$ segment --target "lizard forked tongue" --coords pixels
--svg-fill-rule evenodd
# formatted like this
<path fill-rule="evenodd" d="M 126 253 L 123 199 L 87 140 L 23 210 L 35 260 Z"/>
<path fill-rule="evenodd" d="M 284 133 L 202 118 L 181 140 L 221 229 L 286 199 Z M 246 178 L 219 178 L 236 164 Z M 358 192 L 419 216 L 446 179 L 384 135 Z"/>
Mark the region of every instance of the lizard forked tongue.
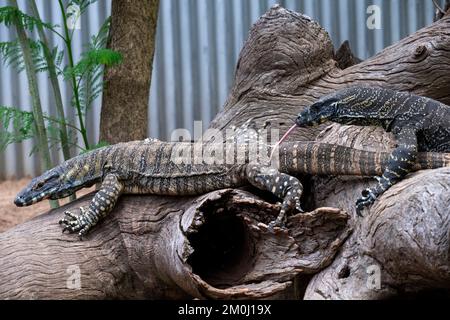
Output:
<path fill-rule="evenodd" d="M 273 155 L 275 151 L 278 147 L 290 134 L 297 126 L 297 124 L 294 124 L 281 138 L 274 146 L 271 153 L 270 158 L 270 162 L 272 159 Z"/>

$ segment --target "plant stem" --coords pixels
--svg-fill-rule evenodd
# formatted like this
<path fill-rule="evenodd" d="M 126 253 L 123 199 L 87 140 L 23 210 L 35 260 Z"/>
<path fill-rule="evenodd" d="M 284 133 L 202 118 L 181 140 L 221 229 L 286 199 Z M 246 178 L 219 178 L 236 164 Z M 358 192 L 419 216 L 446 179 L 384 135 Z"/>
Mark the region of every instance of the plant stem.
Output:
<path fill-rule="evenodd" d="M 69 145 L 76 147 L 76 148 L 81 150 L 81 152 L 85 152 L 88 150 L 86 150 L 81 146 L 75 143 L 69 142 L 68 141 Z M 49 141 L 54 141 L 52 140 L 59 141 L 58 139 L 49 137 Z"/>
<path fill-rule="evenodd" d="M 57 76 L 56 71 L 55 65 L 50 52 L 49 47 L 48 41 L 44 31 L 42 25 L 37 25 L 38 34 L 43 44 L 44 52 L 44 56 L 46 60 L 48 68 L 49 75 L 53 90 L 55 101 L 56 108 L 58 115 L 60 119 L 65 119 L 65 114 L 62 99 L 60 88 Z M 70 150 L 68 143 L 68 136 L 67 132 L 66 127 L 64 123 L 60 123 L 60 136 L 63 155 L 65 160 L 71 159 Z M 36 4 L 35 0 L 30 1 L 31 8 L 35 17 L 40 20 L 40 16 Z"/>
<path fill-rule="evenodd" d="M 65 40 L 65 38 L 62 34 L 57 31 L 56 31 L 54 27 L 48 29 L 53 32 L 55 34 L 60 38 L 63 40 Z"/>
<path fill-rule="evenodd" d="M 62 99 L 58 78 L 56 72 L 56 68 L 49 48 L 49 44 L 46 35 L 42 26 L 38 24 L 37 28 L 39 36 L 43 45 L 44 52 L 44 56 L 46 60 L 48 68 L 49 76 L 52 86 L 55 100 L 55 104 L 58 115 L 61 120 L 62 118 L 64 122 L 61 122 L 59 126 L 60 142 L 64 159 L 67 160 L 71 158 L 71 156 L 68 136 L 67 129 L 65 125 L 65 114 Z M 40 16 L 35 0 L 30 1 L 32 11 L 35 17 L 39 20 L 41 20 Z M 76 194 L 70 195 L 70 201 L 74 201 L 76 198 Z"/>
<path fill-rule="evenodd" d="M 33 115 L 34 117 L 40 153 L 43 161 L 42 166 L 44 171 L 52 168 L 50 153 L 47 142 L 47 135 L 43 115 L 40 99 L 39 89 L 37 84 L 37 80 L 32 59 L 31 50 L 24 27 L 20 18 L 16 16 L 15 19 L 15 26 L 17 33 L 23 56 L 30 94 L 32 99 Z M 50 206 L 54 208 L 59 206 L 58 201 L 50 200 Z M 19 10 L 16 0 L 12 0 L 12 5 Z"/>
<path fill-rule="evenodd" d="M 73 91 L 77 112 L 80 128 L 81 133 L 85 147 L 85 149 L 89 149 L 89 143 L 87 137 L 86 129 L 84 124 L 81 107 L 79 96 L 79 88 L 74 74 L 72 74 L 71 77 Z M 62 0 L 58 0 L 61 12 L 63 19 L 64 32 L 65 34 L 64 41 L 66 45 L 69 61 L 69 65 L 72 70 L 74 66 L 73 51 L 72 53 L 71 40 L 72 40 L 70 36 L 69 31 L 67 24 L 67 19 L 64 7 Z"/>
<path fill-rule="evenodd" d="M 81 132 L 79 128 L 69 123 L 64 120 L 57 119 L 49 116 L 46 116 L 44 113 L 43 117 L 44 119 L 60 124 L 71 128 L 79 132 Z"/>

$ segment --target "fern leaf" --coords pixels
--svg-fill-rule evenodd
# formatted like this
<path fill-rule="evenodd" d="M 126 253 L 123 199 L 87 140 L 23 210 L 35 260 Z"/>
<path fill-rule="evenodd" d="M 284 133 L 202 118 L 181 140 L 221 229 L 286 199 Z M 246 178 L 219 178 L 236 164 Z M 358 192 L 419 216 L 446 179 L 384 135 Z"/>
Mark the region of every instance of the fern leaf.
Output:
<path fill-rule="evenodd" d="M 24 70 L 25 64 L 24 66 L 23 56 L 20 44 L 17 39 L 14 41 L 4 42 L 0 42 L 0 54 L 2 58 L 5 65 L 12 67 L 18 71 L 19 73 Z M 45 58 L 44 51 L 44 44 L 40 41 L 36 41 L 28 38 L 29 45 L 31 50 L 32 60 L 36 72 L 40 72 L 48 70 L 48 66 Z M 55 60 L 57 57 L 57 53 L 53 58 Z M 57 50 L 57 47 L 53 48 L 60 54 Z"/>
<path fill-rule="evenodd" d="M 104 22 L 100 28 L 97 34 L 91 37 L 91 40 L 89 44 L 89 48 L 92 49 L 100 49 L 105 48 L 108 40 L 109 34 L 110 25 L 111 21 L 111 17 L 108 17 Z"/>
<path fill-rule="evenodd" d="M 32 112 L 23 111 L 12 107 L 0 106 L 0 151 L 3 151 L 9 144 L 14 143 L 20 142 L 27 139 L 31 138 L 35 135 L 34 126 L 34 118 Z"/>
<path fill-rule="evenodd" d="M 64 57 L 64 51 L 59 51 L 58 52 L 57 47 L 55 47 L 56 51 L 56 53 L 54 57 L 54 60 L 55 66 L 60 66 Z"/>
<path fill-rule="evenodd" d="M 23 58 L 21 48 L 19 43 L 17 39 L 16 41 L 2 42 L 0 42 L 0 54 L 5 65 L 8 66 L 12 67 L 16 69 L 20 69 L 23 65 Z"/>
<path fill-rule="evenodd" d="M 92 49 L 87 51 L 82 54 L 82 58 L 78 62 L 73 68 L 67 68 L 65 74 L 67 78 L 71 77 L 74 74 L 76 78 L 82 76 L 87 72 L 91 71 L 95 66 L 100 65 L 107 66 L 109 67 L 118 64 L 122 61 L 122 55 L 119 53 L 110 49 Z"/>
<path fill-rule="evenodd" d="M 90 92 L 88 100 L 88 105 L 92 104 L 100 95 L 102 92 L 104 84 L 103 83 L 103 68 L 100 68 L 100 67 L 95 70 L 94 71 L 91 79 L 91 83 Z"/>
<path fill-rule="evenodd" d="M 56 145 L 57 149 L 55 150 L 59 151 L 60 149 L 61 144 L 60 135 L 60 126 L 50 121 L 47 121 L 46 128 L 47 134 L 50 141 L 50 145 L 49 148 L 51 149 L 55 147 Z"/>
<path fill-rule="evenodd" d="M 4 6 L 0 8 L 0 23 L 6 24 L 7 28 L 16 23 L 20 23 L 25 29 L 32 30 L 37 26 L 42 26 L 43 28 L 52 29 L 57 26 L 49 23 L 46 23 L 32 16 L 26 14 L 17 8 L 12 6 Z"/>

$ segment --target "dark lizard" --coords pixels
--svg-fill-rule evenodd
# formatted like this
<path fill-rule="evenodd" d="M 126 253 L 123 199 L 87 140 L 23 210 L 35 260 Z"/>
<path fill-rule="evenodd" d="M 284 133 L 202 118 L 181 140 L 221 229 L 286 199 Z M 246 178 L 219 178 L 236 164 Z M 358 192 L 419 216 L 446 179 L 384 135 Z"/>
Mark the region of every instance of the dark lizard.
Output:
<path fill-rule="evenodd" d="M 101 182 L 101 186 L 87 208 L 82 208 L 79 215 L 66 211 L 65 216 L 60 222 L 64 227 L 63 231 L 78 232 L 80 238 L 112 211 L 121 194 L 196 195 L 223 188 L 232 188 L 250 184 L 260 189 L 269 191 L 282 200 L 280 214 L 269 227 L 281 226 L 284 222 L 286 212 L 294 208 L 301 210 L 300 199 L 303 188 L 299 180 L 291 174 L 303 173 L 323 175 L 355 175 L 372 176 L 381 173 L 389 158 L 389 153 L 377 153 L 353 149 L 337 145 L 315 143 L 297 142 L 284 143 L 279 146 L 278 159 L 278 167 L 256 161 L 250 161 L 248 149 L 242 159 L 237 158 L 239 153 L 235 151 L 230 163 L 218 163 L 187 161 L 180 162 L 179 155 L 193 155 L 195 148 L 193 143 L 175 142 L 164 142 L 146 139 L 146 140 L 118 144 L 101 148 L 71 159 L 33 179 L 28 186 L 17 195 L 14 203 L 18 206 L 27 206 L 45 199 L 57 199 L 66 197 L 78 190 Z M 420 155 L 414 169 L 432 168 L 450 166 L 450 154 L 425 153 Z M 232 149 L 238 145 L 231 144 Z"/>
<path fill-rule="evenodd" d="M 433 99 L 409 93 L 380 88 L 358 87 L 349 87 L 321 98 L 316 102 L 301 112 L 296 120 L 297 125 L 302 127 L 316 125 L 329 121 L 345 124 L 365 126 L 379 126 L 394 134 L 397 145 L 391 154 L 386 167 L 381 176 L 377 177 L 378 183 L 374 188 L 368 188 L 362 191 L 362 195 L 356 202 L 357 212 L 360 216 L 363 208 L 370 205 L 384 192 L 393 185 L 403 179 L 413 168 L 418 152 L 450 152 L 450 107 Z"/>

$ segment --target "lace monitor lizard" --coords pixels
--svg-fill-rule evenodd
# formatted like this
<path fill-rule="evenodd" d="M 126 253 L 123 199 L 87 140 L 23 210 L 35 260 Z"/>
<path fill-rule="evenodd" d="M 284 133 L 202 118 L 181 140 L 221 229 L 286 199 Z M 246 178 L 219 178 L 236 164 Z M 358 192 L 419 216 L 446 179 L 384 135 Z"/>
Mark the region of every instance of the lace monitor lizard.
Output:
<path fill-rule="evenodd" d="M 355 86 L 337 91 L 321 98 L 299 114 L 296 120 L 296 124 L 301 127 L 317 125 L 329 121 L 345 124 L 365 126 L 380 126 L 388 132 L 392 132 L 396 140 L 397 145 L 390 155 L 386 167 L 381 176 L 376 177 L 379 183 L 373 188 L 368 188 L 362 191 L 362 196 L 356 201 L 356 210 L 359 216 L 365 207 L 369 206 L 383 193 L 393 185 L 404 178 L 413 169 L 418 152 L 422 151 L 429 152 L 450 152 L 450 107 L 432 99 L 409 93 L 374 87 L 361 87 Z"/>
<path fill-rule="evenodd" d="M 63 226 L 63 231 L 78 232 L 80 238 L 112 211 L 121 194 L 195 195 L 219 189 L 237 187 L 248 184 L 253 185 L 260 189 L 269 191 L 282 200 L 280 215 L 268 226 L 272 229 L 283 225 L 287 211 L 296 208 L 301 211 L 300 200 L 303 188 L 299 180 L 292 175 L 302 173 L 318 175 L 355 175 L 372 176 L 381 173 L 388 163 L 389 154 L 364 151 L 337 145 L 307 142 L 285 142 L 279 146 L 276 166 L 250 161 L 248 149 L 243 159 L 239 159 L 237 150 L 232 160 L 225 163 L 206 163 L 205 158 L 198 162 L 185 160 L 180 161 L 179 154 L 194 156 L 195 144 L 184 142 L 163 142 L 155 139 L 122 143 L 104 147 L 75 157 L 35 178 L 17 196 L 14 203 L 18 206 L 27 206 L 45 199 L 57 199 L 65 197 L 80 189 L 101 182 L 101 186 L 87 208 L 80 208 L 81 214 L 75 214 L 66 210 L 64 218 L 59 221 Z M 422 153 L 417 160 L 413 169 L 433 168 L 450 165 L 450 154 L 432 153 Z"/>

